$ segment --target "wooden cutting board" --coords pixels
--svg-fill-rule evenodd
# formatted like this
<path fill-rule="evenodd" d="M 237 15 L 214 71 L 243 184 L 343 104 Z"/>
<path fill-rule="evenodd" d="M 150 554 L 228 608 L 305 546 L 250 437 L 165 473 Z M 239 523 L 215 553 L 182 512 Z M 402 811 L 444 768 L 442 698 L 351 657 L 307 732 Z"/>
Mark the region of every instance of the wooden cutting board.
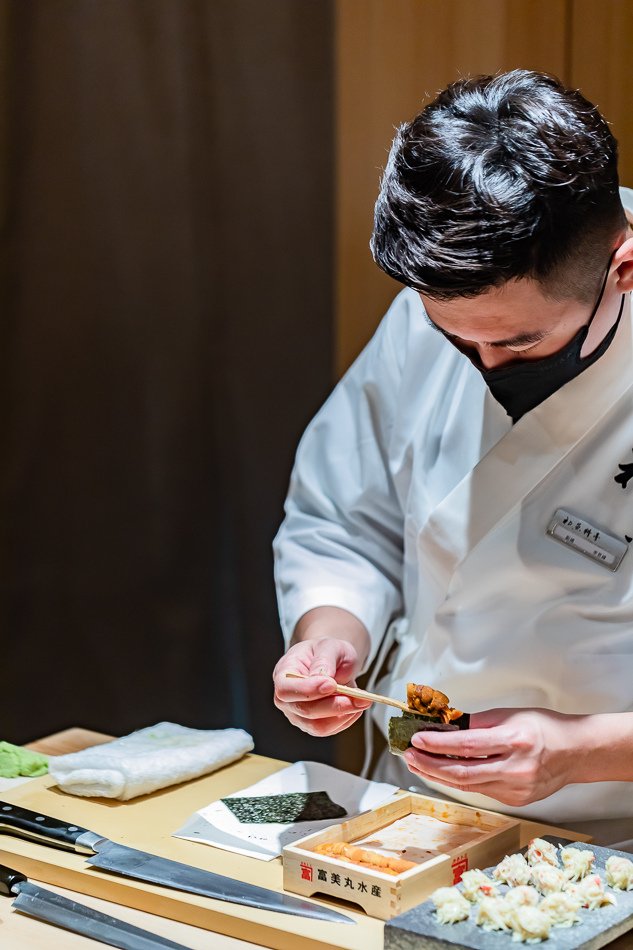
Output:
<path fill-rule="evenodd" d="M 211 775 L 128 802 L 70 796 L 60 791 L 48 775 L 0 794 L 3 800 L 82 826 L 124 844 L 278 891 L 282 890 L 282 859 L 265 862 L 170 836 L 196 811 L 219 797 L 248 786 L 284 767 L 287 763 L 255 755 L 248 755 L 238 762 Z M 0 861 L 39 881 L 55 885 L 279 950 L 324 950 L 335 946 L 348 950 L 383 950 L 383 925 L 381 921 L 351 912 L 356 925 L 339 925 L 245 907 L 130 880 L 89 867 L 81 857 L 0 833 Z"/>

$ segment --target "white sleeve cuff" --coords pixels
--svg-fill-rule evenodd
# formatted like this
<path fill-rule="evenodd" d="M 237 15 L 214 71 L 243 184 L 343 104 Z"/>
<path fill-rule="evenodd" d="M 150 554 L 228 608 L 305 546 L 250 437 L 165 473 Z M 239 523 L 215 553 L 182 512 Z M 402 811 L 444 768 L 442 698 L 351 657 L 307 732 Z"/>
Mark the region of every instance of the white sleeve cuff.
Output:
<path fill-rule="evenodd" d="M 306 589 L 302 589 L 298 592 L 284 596 L 281 602 L 281 622 L 284 639 L 287 648 L 298 620 L 308 611 L 318 607 L 331 606 L 346 610 L 355 616 L 368 630 L 371 642 L 370 652 L 365 664 L 365 668 L 369 665 L 376 653 L 388 625 L 398 607 L 398 598 L 389 596 L 377 597 L 375 593 L 370 596 L 355 594 L 348 589 L 331 586 L 322 586 Z"/>

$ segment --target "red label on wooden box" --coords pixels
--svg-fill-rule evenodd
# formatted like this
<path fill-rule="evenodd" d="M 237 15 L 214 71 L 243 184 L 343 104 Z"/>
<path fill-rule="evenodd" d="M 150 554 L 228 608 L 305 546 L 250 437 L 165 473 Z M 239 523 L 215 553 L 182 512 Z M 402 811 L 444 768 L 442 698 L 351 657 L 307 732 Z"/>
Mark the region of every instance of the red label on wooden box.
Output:
<path fill-rule="evenodd" d="M 463 874 L 468 868 L 468 855 L 460 855 L 454 859 L 451 866 L 453 873 L 453 884 L 459 883 Z"/>
<path fill-rule="evenodd" d="M 313 879 L 313 869 L 311 865 L 302 861 L 300 865 L 301 875 L 301 879 L 306 880 L 311 882 Z"/>

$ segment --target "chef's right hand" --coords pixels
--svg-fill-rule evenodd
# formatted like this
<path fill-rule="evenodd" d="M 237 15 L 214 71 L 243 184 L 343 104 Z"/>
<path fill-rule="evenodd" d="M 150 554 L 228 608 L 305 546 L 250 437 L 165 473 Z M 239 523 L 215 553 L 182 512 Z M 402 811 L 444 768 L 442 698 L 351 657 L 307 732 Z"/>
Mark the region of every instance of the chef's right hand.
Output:
<path fill-rule="evenodd" d="M 295 632 L 295 637 L 306 637 L 293 644 L 277 664 L 272 675 L 275 689 L 274 702 L 293 725 L 314 736 L 332 736 L 348 727 L 372 704 L 366 701 L 335 694 L 336 683 L 355 686 L 354 678 L 361 668 L 370 642 L 367 631 L 352 615 L 340 618 L 337 627 L 332 628 L 345 635 L 318 636 L 325 631 L 323 621 L 334 619 L 331 612 L 337 608 L 318 608 L 303 617 Z M 287 677 L 288 672 L 300 673 L 305 679 Z M 347 624 L 341 631 L 341 619 Z M 347 613 L 336 610 L 339 615 Z"/>

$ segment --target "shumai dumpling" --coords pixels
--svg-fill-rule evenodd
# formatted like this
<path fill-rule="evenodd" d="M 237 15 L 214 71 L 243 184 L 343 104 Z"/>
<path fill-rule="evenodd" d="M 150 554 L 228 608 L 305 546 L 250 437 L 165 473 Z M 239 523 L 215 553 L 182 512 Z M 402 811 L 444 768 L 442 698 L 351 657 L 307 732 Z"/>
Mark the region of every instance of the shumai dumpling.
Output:
<path fill-rule="evenodd" d="M 511 924 L 513 935 L 513 940 L 534 943 L 548 939 L 551 928 L 551 921 L 549 915 L 538 907 L 524 906 L 514 909 Z"/>
<path fill-rule="evenodd" d="M 462 892 L 467 899 L 472 902 L 480 901 L 484 897 L 492 897 L 498 895 L 498 884 L 490 879 L 484 872 L 478 869 L 473 869 L 464 872 L 461 878 Z"/>
<path fill-rule="evenodd" d="M 437 918 L 440 923 L 445 924 L 455 923 L 461 920 L 468 918 L 470 911 L 471 904 L 456 887 L 440 887 L 430 896 L 435 906 Z"/>
<path fill-rule="evenodd" d="M 607 904 L 615 904 L 616 900 L 615 896 L 606 892 L 604 882 L 598 874 L 592 874 L 587 876 L 577 883 L 571 883 L 565 888 L 570 892 L 579 898 L 582 902 L 582 906 L 592 910 Z"/>
<path fill-rule="evenodd" d="M 539 902 L 541 897 L 537 889 L 532 885 L 520 885 L 507 891 L 504 897 L 506 904 L 511 907 L 526 906 L 536 906 Z"/>
<path fill-rule="evenodd" d="M 626 858 L 616 855 L 611 855 L 607 860 L 605 866 L 607 883 L 614 888 L 627 891 L 633 889 L 633 862 Z"/>
<path fill-rule="evenodd" d="M 558 855 L 558 849 L 555 845 L 541 838 L 536 837 L 530 841 L 526 853 L 527 860 L 530 865 L 534 865 L 542 863 L 547 863 L 557 867 L 559 866 Z"/>
<path fill-rule="evenodd" d="M 545 895 L 562 890 L 567 880 L 563 871 L 548 864 L 544 863 L 536 865 L 531 868 L 531 883 L 539 890 L 541 894 Z"/>
<path fill-rule="evenodd" d="M 567 847 L 561 847 L 560 854 L 564 873 L 568 880 L 575 881 L 579 881 L 592 871 L 595 860 L 595 854 L 590 850 L 569 846 Z"/>
<path fill-rule="evenodd" d="M 506 930 L 510 929 L 509 917 L 512 910 L 507 904 L 504 897 L 484 897 L 480 900 L 477 911 L 476 924 L 487 931 L 502 930 Z"/>
<path fill-rule="evenodd" d="M 510 855 L 506 855 L 503 859 L 494 869 L 492 873 L 494 879 L 500 882 L 504 882 L 512 886 L 525 885 L 530 883 L 531 873 L 531 869 L 522 854 L 514 854 Z"/>
<path fill-rule="evenodd" d="M 581 901 L 577 896 L 565 891 L 557 891 L 546 896 L 540 904 L 540 908 L 548 914 L 554 927 L 569 927 L 580 920 L 579 912 L 581 905 Z"/>

